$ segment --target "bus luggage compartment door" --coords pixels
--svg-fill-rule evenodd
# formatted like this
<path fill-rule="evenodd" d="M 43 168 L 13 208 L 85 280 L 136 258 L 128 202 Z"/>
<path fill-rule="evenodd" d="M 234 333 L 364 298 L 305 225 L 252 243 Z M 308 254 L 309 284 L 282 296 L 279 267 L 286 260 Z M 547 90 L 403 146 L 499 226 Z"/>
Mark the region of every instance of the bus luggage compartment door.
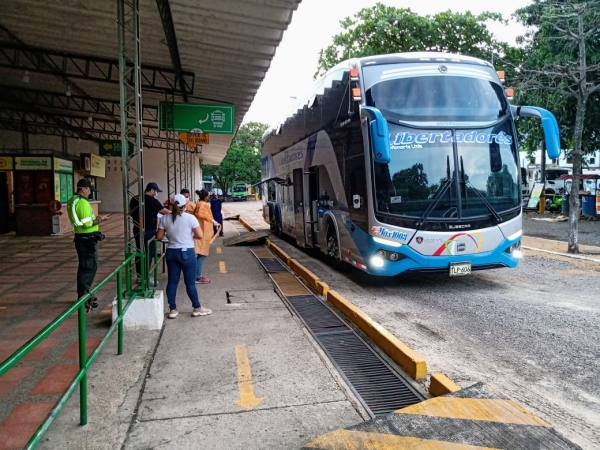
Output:
<path fill-rule="evenodd" d="M 304 200 L 305 210 L 304 221 L 305 237 L 307 246 L 313 247 L 318 245 L 318 202 L 319 188 L 318 184 L 319 176 L 317 167 L 308 168 L 308 171 L 304 172 Z"/>
<path fill-rule="evenodd" d="M 293 169 L 293 194 L 294 216 L 294 229 L 293 236 L 296 240 L 297 244 L 302 247 L 306 247 L 306 233 L 304 221 L 304 217 L 303 186 L 303 169 Z"/>

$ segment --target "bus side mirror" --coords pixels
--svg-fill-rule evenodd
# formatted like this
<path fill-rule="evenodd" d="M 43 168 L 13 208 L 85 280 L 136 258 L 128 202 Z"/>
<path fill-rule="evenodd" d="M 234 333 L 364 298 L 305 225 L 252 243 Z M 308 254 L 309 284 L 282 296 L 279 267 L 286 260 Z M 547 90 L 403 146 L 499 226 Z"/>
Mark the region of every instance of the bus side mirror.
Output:
<path fill-rule="evenodd" d="M 374 161 L 381 164 L 389 164 L 391 157 L 389 141 L 389 133 L 387 121 L 378 109 L 373 107 L 367 107 L 363 106 L 361 109 L 361 117 L 366 117 L 369 124 L 373 152 Z"/>
<path fill-rule="evenodd" d="M 523 107 L 510 105 L 514 116 L 535 117 L 540 118 L 544 131 L 544 135 L 548 158 L 555 159 L 559 157 L 561 152 L 560 145 L 560 137 L 558 124 L 554 115 L 549 111 L 545 109 L 537 107 L 525 106 Z"/>

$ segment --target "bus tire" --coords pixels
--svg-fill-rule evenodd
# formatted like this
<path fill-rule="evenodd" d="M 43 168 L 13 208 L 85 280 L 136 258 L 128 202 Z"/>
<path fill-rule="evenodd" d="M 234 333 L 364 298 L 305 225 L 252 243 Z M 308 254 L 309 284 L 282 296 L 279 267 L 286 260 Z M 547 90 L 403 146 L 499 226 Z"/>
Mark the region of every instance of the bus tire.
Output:
<path fill-rule="evenodd" d="M 284 233 L 283 231 L 282 220 L 280 214 L 277 214 L 277 220 L 276 222 L 277 226 L 277 230 L 276 230 L 278 238 L 279 237 L 283 237 Z"/>
<path fill-rule="evenodd" d="M 334 268 L 341 268 L 342 262 L 339 255 L 340 255 L 339 240 L 335 228 L 331 222 L 327 225 L 327 241 L 326 245 L 327 253 L 326 251 L 327 256 L 331 263 Z"/>
<path fill-rule="evenodd" d="M 274 213 L 274 209 L 270 204 L 269 209 L 269 221 L 270 231 L 274 234 L 277 230 L 277 216 L 275 212 Z"/>

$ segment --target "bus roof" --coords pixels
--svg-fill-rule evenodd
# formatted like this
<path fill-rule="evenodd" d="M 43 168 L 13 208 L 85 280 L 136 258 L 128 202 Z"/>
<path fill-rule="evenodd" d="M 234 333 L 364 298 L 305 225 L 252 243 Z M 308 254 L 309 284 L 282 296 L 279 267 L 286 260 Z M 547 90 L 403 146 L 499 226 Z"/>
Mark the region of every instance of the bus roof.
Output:
<path fill-rule="evenodd" d="M 463 63 L 493 67 L 491 63 L 480 59 L 468 56 L 449 53 L 437 52 L 405 52 L 399 53 L 380 55 L 369 56 L 355 59 L 362 65 L 360 66 L 369 65 L 403 63 L 443 62 L 450 63 Z"/>

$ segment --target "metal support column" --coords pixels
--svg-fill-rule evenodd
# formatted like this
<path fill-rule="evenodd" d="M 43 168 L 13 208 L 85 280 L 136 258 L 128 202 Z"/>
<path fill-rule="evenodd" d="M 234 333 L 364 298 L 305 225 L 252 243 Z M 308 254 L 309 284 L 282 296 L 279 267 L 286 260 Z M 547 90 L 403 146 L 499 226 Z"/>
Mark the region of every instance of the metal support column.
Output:
<path fill-rule="evenodd" d="M 177 173 L 176 148 L 178 139 L 175 132 L 168 132 L 167 151 L 167 188 L 168 198 L 171 199 L 178 193 L 177 188 Z"/>
<path fill-rule="evenodd" d="M 185 144 L 180 141 L 178 143 L 178 149 L 177 154 L 178 152 L 179 166 L 179 190 L 186 187 L 185 184 L 185 170 L 186 172 L 185 163 Z"/>
<path fill-rule="evenodd" d="M 190 188 L 193 193 L 194 191 L 199 188 L 196 186 L 195 180 L 196 160 L 196 150 L 194 149 L 195 150 L 191 153 L 190 170 Z"/>
<path fill-rule="evenodd" d="M 141 66 L 139 0 L 117 0 L 117 14 L 119 54 L 120 112 L 120 125 L 122 148 L 123 204 L 124 216 L 124 249 L 126 258 L 136 251 L 146 253 L 144 242 L 144 233 L 145 229 L 144 216 L 145 209 L 144 196 L 143 156 Z M 141 258 L 141 273 L 134 272 L 141 278 L 141 289 L 146 292 L 148 286 L 148 275 L 145 262 L 146 258 Z M 129 203 L 133 196 L 138 196 L 139 208 L 139 213 L 134 219 L 129 216 Z M 134 149 L 133 155 L 128 154 L 129 142 L 133 143 Z M 127 291 L 131 291 L 131 277 L 127 276 Z M 130 274 L 133 268 L 129 266 Z M 138 244 L 135 239 L 137 233 Z"/>

